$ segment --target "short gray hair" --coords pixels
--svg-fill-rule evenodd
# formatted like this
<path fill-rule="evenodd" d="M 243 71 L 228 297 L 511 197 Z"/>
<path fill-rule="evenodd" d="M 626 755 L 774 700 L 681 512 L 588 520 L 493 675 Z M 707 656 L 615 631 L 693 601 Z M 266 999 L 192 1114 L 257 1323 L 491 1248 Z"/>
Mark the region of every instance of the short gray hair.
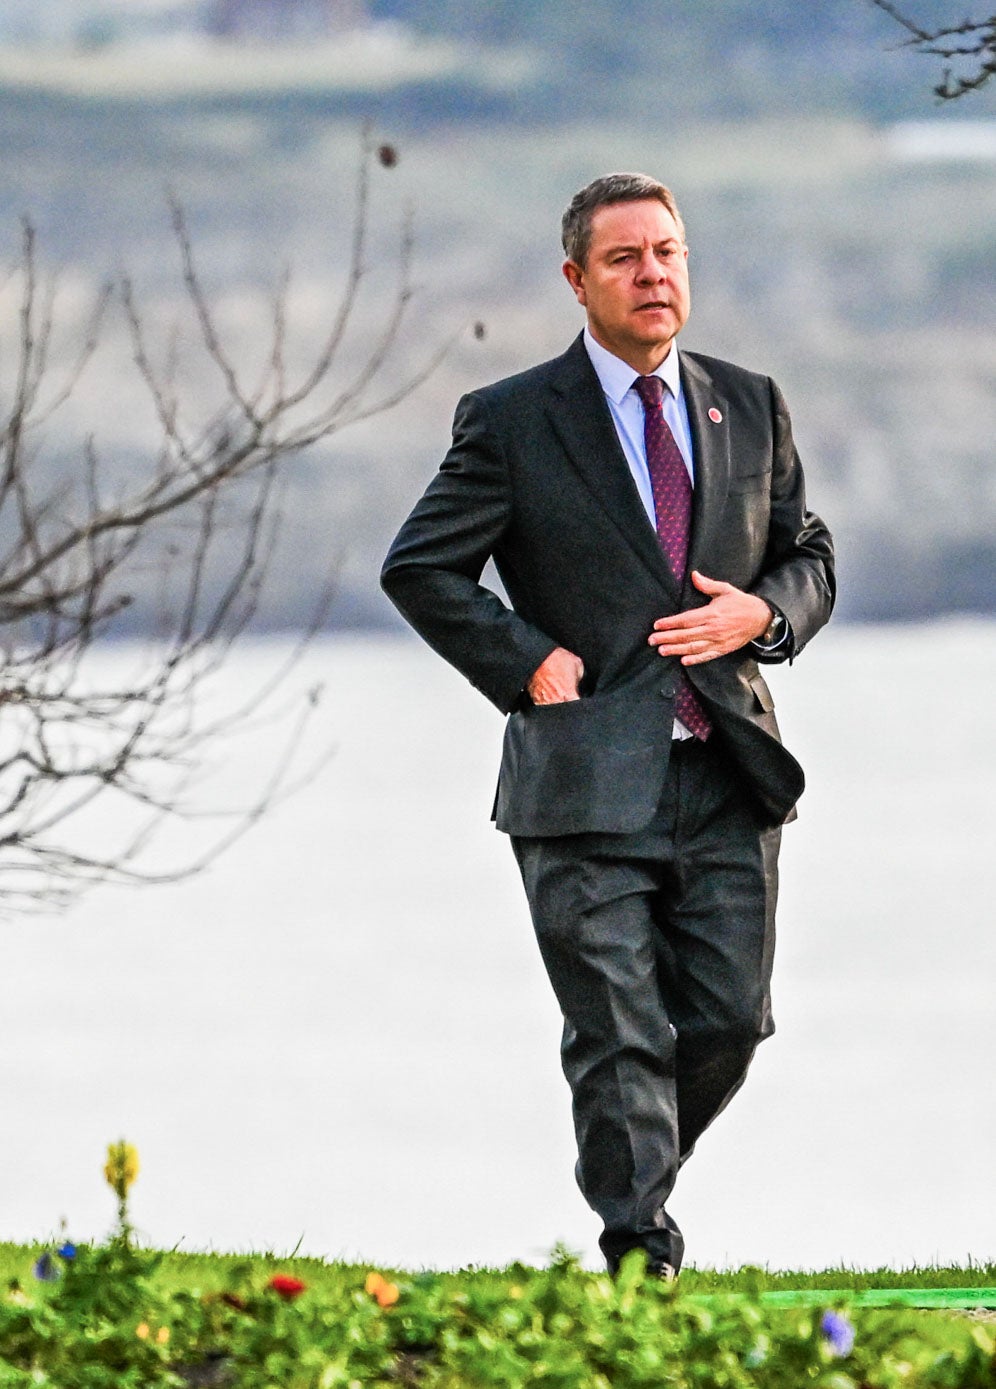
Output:
<path fill-rule="evenodd" d="M 590 248 L 593 215 L 598 208 L 623 202 L 653 200 L 660 201 L 674 219 L 683 241 L 685 237 L 685 228 L 674 197 L 669 188 L 650 176 L 642 173 L 614 173 L 596 179 L 578 192 L 571 201 L 562 218 L 562 244 L 567 258 L 584 268 Z"/>

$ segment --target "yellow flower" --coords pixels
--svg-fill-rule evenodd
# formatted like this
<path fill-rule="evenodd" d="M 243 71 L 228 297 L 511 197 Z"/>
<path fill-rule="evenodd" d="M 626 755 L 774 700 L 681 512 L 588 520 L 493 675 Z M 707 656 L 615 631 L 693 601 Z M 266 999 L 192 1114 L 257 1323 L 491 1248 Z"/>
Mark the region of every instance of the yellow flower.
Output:
<path fill-rule="evenodd" d="M 389 1282 L 378 1272 L 373 1271 L 367 1275 L 365 1283 L 365 1290 L 367 1294 L 373 1297 L 381 1308 L 389 1308 L 399 1301 L 400 1291 L 396 1284 Z"/>
<path fill-rule="evenodd" d="M 170 1332 L 169 1328 L 161 1325 L 155 1333 L 155 1341 L 160 1345 L 166 1345 L 170 1338 Z M 148 1323 L 142 1322 L 136 1328 L 136 1337 L 144 1341 L 149 1339 L 152 1333 Z"/>
<path fill-rule="evenodd" d="M 137 1178 L 139 1171 L 139 1158 L 135 1147 L 122 1140 L 107 1147 L 107 1161 L 104 1167 L 105 1179 L 121 1200 L 125 1199 L 128 1190 Z"/>

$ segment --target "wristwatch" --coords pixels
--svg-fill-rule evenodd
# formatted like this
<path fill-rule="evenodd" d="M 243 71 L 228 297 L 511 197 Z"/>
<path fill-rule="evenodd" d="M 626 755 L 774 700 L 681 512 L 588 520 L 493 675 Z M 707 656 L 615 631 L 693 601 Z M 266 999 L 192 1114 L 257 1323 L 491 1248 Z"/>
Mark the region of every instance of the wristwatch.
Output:
<path fill-rule="evenodd" d="M 776 645 L 781 639 L 784 633 L 786 620 L 780 612 L 773 611 L 771 621 L 763 633 L 755 640 L 757 644 L 763 647 L 770 647 Z"/>

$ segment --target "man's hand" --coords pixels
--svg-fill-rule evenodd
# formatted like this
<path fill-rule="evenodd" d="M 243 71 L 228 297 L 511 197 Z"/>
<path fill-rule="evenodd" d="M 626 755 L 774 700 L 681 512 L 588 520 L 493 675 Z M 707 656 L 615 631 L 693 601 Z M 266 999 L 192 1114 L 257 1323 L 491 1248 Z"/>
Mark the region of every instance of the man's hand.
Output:
<path fill-rule="evenodd" d="M 648 641 L 663 656 L 678 656 L 683 665 L 701 664 L 739 649 L 762 635 L 772 621 L 772 609 L 763 600 L 722 581 L 715 581 L 693 570 L 692 580 L 697 590 L 710 596 L 711 601 L 706 606 L 657 620 Z"/>
<path fill-rule="evenodd" d="M 580 658 L 564 648 L 556 647 L 534 673 L 526 685 L 526 690 L 534 704 L 543 705 L 574 701 L 580 699 L 579 688 L 584 672 L 584 667 Z"/>

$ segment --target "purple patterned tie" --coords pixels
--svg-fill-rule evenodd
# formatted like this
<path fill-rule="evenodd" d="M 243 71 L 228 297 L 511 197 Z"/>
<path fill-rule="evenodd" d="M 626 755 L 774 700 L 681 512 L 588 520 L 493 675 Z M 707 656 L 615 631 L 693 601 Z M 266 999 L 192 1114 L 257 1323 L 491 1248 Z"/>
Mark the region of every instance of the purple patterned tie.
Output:
<path fill-rule="evenodd" d="M 644 405 L 646 454 L 655 510 L 657 534 L 672 572 L 680 587 L 684 581 L 692 508 L 692 486 L 684 460 L 662 412 L 663 382 L 658 376 L 639 376 L 633 384 Z M 709 735 L 712 725 L 686 676 L 682 670 L 676 693 L 675 716 L 697 739 L 705 740 Z"/>

